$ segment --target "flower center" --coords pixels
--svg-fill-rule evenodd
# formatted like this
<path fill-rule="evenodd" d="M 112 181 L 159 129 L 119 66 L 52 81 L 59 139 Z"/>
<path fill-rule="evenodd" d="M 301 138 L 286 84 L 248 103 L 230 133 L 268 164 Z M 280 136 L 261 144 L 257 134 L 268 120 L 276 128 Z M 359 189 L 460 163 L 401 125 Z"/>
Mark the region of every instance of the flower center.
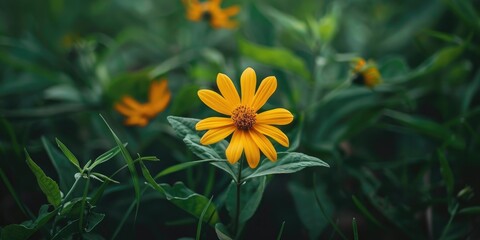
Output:
<path fill-rule="evenodd" d="M 212 17 L 212 16 L 211 12 L 207 10 L 208 11 L 204 11 L 202 15 L 202 20 L 207 21 L 207 22 L 211 21 Z"/>
<path fill-rule="evenodd" d="M 243 130 L 247 130 L 251 129 L 256 122 L 256 114 L 255 112 L 252 108 L 245 106 L 242 105 L 238 107 L 232 112 L 231 118 L 234 122 L 234 124 L 238 129 Z"/>

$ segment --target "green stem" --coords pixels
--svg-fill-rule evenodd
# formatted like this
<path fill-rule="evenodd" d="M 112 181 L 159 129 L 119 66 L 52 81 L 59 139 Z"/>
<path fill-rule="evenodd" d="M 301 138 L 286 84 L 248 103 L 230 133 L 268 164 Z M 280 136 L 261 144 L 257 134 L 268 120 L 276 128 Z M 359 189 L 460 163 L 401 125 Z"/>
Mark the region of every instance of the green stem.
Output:
<path fill-rule="evenodd" d="M 70 195 L 71 195 L 78 184 L 81 177 L 81 176 L 77 178 L 76 179 L 74 183 L 68 192 L 62 200 L 60 206 L 61 207 L 66 202 Z"/>
<path fill-rule="evenodd" d="M 242 183 L 241 178 L 241 174 L 243 166 L 243 159 L 241 159 L 239 165 L 236 186 L 236 209 L 235 214 L 236 214 L 235 218 L 234 227 L 234 234 L 236 237 L 237 239 L 239 222 L 240 212 L 240 205 L 241 185 Z"/>
<path fill-rule="evenodd" d="M 82 199 L 81 211 L 80 215 L 79 226 L 81 232 L 83 232 L 83 228 L 84 212 L 86 202 L 87 194 L 88 196 L 88 191 L 90 180 L 90 176 L 89 176 L 88 177 L 85 186 Z M 88 174 L 89 175 L 89 172 Z"/>

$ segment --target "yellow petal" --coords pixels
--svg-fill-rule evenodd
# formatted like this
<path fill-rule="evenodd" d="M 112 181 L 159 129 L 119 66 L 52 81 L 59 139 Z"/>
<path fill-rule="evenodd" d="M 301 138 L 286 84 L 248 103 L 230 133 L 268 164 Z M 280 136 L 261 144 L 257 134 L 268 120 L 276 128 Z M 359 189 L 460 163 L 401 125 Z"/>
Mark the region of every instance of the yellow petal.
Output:
<path fill-rule="evenodd" d="M 125 125 L 132 126 L 138 126 L 143 127 L 147 125 L 148 123 L 148 122 L 147 118 L 140 116 L 134 116 L 126 119 L 125 124 Z"/>
<path fill-rule="evenodd" d="M 254 99 L 252 105 L 251 105 L 255 111 L 258 111 L 267 101 L 270 97 L 275 91 L 277 87 L 277 81 L 275 77 L 271 76 L 266 78 L 261 82 L 261 83 L 254 97 Z"/>
<path fill-rule="evenodd" d="M 260 159 L 260 152 L 258 147 L 250 135 L 251 134 L 244 134 L 244 140 L 243 142 L 246 159 L 250 167 L 251 168 L 255 168 L 258 166 Z"/>
<path fill-rule="evenodd" d="M 255 72 L 252 68 L 248 67 L 249 68 L 245 69 L 241 76 L 241 92 L 242 98 L 241 100 L 243 105 L 250 106 L 253 100 L 256 88 L 256 76 Z"/>
<path fill-rule="evenodd" d="M 149 91 L 149 101 L 151 102 L 156 101 L 162 98 L 166 95 L 170 93 L 170 92 L 168 89 L 168 82 L 165 80 L 161 80 L 163 81 L 152 81 Z"/>
<path fill-rule="evenodd" d="M 273 145 L 272 144 L 264 135 L 253 129 L 249 131 L 248 131 L 251 137 L 259 148 L 268 159 L 272 161 L 276 161 L 277 159 L 277 153 Z"/>
<path fill-rule="evenodd" d="M 171 94 L 168 90 L 168 92 L 164 94 L 161 98 L 158 99 L 153 102 L 151 102 L 148 104 L 149 108 L 149 112 L 145 114 L 148 115 L 146 116 L 152 117 L 163 111 L 167 106 L 171 98 Z"/>
<path fill-rule="evenodd" d="M 217 76 L 217 84 L 220 91 L 223 96 L 226 100 L 229 105 L 233 108 L 237 107 L 240 103 L 240 98 L 236 89 L 232 81 L 227 75 L 220 73 Z"/>
<path fill-rule="evenodd" d="M 222 140 L 231 134 L 236 128 L 232 125 L 233 126 L 229 126 L 218 128 L 212 129 L 206 132 L 203 136 L 200 141 L 202 145 L 208 145 L 216 143 Z"/>
<path fill-rule="evenodd" d="M 260 133 L 266 135 L 270 137 L 276 141 L 280 144 L 285 147 L 288 147 L 289 145 L 289 140 L 287 136 L 279 129 L 275 127 L 269 125 L 263 124 L 255 124 L 253 128 Z"/>
<path fill-rule="evenodd" d="M 142 111 L 143 109 L 143 105 L 131 97 L 130 96 L 126 96 L 122 98 L 122 100 L 125 104 L 127 106 L 137 111 Z"/>
<path fill-rule="evenodd" d="M 231 118 L 217 117 L 212 117 L 201 120 L 197 123 L 195 127 L 197 131 L 205 130 L 210 129 L 219 128 L 227 126 L 233 125 L 233 121 Z"/>
<path fill-rule="evenodd" d="M 283 125 L 290 124 L 293 120 L 293 115 L 287 110 L 283 108 L 278 108 L 270 110 L 257 114 L 256 119 L 256 123 L 259 124 L 281 125 Z"/>
<path fill-rule="evenodd" d="M 209 107 L 214 110 L 218 112 L 229 116 L 234 109 L 230 106 L 224 98 L 217 93 L 213 91 L 209 90 L 199 90 L 198 93 L 199 98 Z"/>
<path fill-rule="evenodd" d="M 237 14 L 238 14 L 239 10 L 240 12 L 240 7 L 236 5 L 234 6 L 232 6 L 224 9 L 224 11 L 223 11 L 225 15 L 229 16 L 233 16 Z"/>
<path fill-rule="evenodd" d="M 125 116 L 140 115 L 140 113 L 120 103 L 116 103 L 114 107 L 117 111 Z"/>
<path fill-rule="evenodd" d="M 243 150 L 244 141 L 244 131 L 240 130 L 236 130 L 233 134 L 232 138 L 226 150 L 226 156 L 229 163 L 233 164 L 237 162 L 240 158 L 242 154 Z"/>

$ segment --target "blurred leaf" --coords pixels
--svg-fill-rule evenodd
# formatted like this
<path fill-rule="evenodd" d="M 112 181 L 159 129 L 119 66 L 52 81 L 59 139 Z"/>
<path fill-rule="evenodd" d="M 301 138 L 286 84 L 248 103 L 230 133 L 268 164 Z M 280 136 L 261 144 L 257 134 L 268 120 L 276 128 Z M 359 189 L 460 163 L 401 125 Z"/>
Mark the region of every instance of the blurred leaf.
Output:
<path fill-rule="evenodd" d="M 60 205 L 61 201 L 61 193 L 59 189 L 58 184 L 53 180 L 50 177 L 46 176 L 42 169 L 33 161 L 26 150 L 25 151 L 25 152 L 27 160 L 27 164 L 34 174 L 37 180 L 37 182 L 42 191 L 46 196 L 49 203 L 53 205 L 54 207 L 58 207 Z"/>
<path fill-rule="evenodd" d="M 104 219 L 105 215 L 106 214 L 102 214 L 94 212 L 89 212 L 86 224 L 85 230 L 86 232 L 90 232 Z"/>
<path fill-rule="evenodd" d="M 242 54 L 260 63 L 275 67 L 284 70 L 289 70 L 297 74 L 301 75 L 304 79 L 310 80 L 310 74 L 308 70 L 304 61 L 293 53 L 286 49 L 277 47 L 269 47 L 256 44 L 247 41 L 239 38 L 239 49 Z"/>
<path fill-rule="evenodd" d="M 266 177 L 265 176 L 258 178 L 252 179 L 241 184 L 240 193 L 240 208 L 239 224 L 240 226 L 247 222 L 255 213 L 262 199 L 266 184 Z M 227 191 L 227 195 L 225 204 L 231 218 L 234 219 L 236 215 L 236 194 L 237 182 L 232 181 L 229 186 Z"/>
<path fill-rule="evenodd" d="M 477 71 L 474 78 L 471 82 L 467 88 L 465 93 L 464 96 L 461 107 L 462 113 L 466 113 L 467 112 L 474 97 L 476 92 L 479 90 L 480 86 L 480 71 Z"/>
<path fill-rule="evenodd" d="M 17 240 L 21 240 L 28 239 L 32 234 L 36 232 L 36 229 L 27 227 L 27 226 L 20 224 L 13 224 L 5 226 L 2 230 L 0 239 Z"/>
<path fill-rule="evenodd" d="M 166 60 L 159 64 L 151 70 L 148 74 L 149 78 L 152 79 L 158 78 L 160 76 L 172 70 L 185 64 L 193 59 L 198 53 L 194 50 L 190 50 L 182 53 L 178 54 Z"/>
<path fill-rule="evenodd" d="M 68 159 L 74 166 L 76 166 L 80 173 L 82 170 L 79 164 L 79 162 L 77 158 L 75 156 L 60 140 L 56 138 L 55 140 L 56 140 L 58 146 Z"/>
<path fill-rule="evenodd" d="M 254 170 L 248 168 L 245 175 L 242 180 L 243 181 L 253 178 L 257 177 L 270 175 L 275 174 L 282 174 L 293 173 L 301 170 L 307 167 L 329 167 L 329 165 L 323 161 L 317 158 L 300 153 L 294 152 L 284 152 L 282 153 L 278 153 L 278 157 L 277 161 L 273 162 L 267 159 L 264 159 L 260 166 Z"/>
<path fill-rule="evenodd" d="M 308 189 L 303 186 L 299 184 L 294 182 L 290 182 L 287 186 L 288 190 L 293 198 L 295 204 L 295 208 L 298 215 L 303 225 L 308 231 L 310 239 L 318 239 L 320 235 L 325 228 L 328 224 L 328 221 L 322 215 L 321 210 L 317 204 L 313 189 Z M 322 204 L 326 205 L 326 216 L 330 217 L 333 212 L 333 207 L 331 201 L 327 198 L 323 198 Z M 322 186 L 320 190 L 322 196 L 326 196 L 325 187 Z"/>
<path fill-rule="evenodd" d="M 390 81 L 394 81 L 400 77 L 404 77 L 409 73 L 410 69 L 407 63 L 404 58 L 400 57 L 394 57 L 382 62 L 379 66 L 379 70 L 381 74 L 383 79 L 387 82 Z"/>
<path fill-rule="evenodd" d="M 464 46 L 456 46 L 454 47 L 447 47 L 442 49 L 437 52 L 432 56 L 411 72 L 413 78 L 420 77 L 431 73 L 436 72 L 446 67 L 456 59 L 460 56 L 464 49 Z"/>
<path fill-rule="evenodd" d="M 478 12 L 478 8 L 474 8 L 476 7 L 472 4 L 472 1 L 466 0 L 444 0 L 452 9 L 455 13 L 458 16 L 465 22 L 469 25 L 476 31 L 480 31 L 480 17 L 477 12 Z"/>
<path fill-rule="evenodd" d="M 208 198 L 194 192 L 185 186 L 183 182 L 178 182 L 171 186 L 167 184 L 159 184 L 154 180 L 149 171 L 143 163 L 144 162 L 140 162 L 143 174 L 148 183 L 163 196 L 178 207 L 189 213 L 198 219 L 199 219 L 202 214 L 204 208 L 209 202 Z M 212 226 L 214 226 L 219 220 L 218 213 L 214 204 L 210 204 L 206 213 L 207 216 L 213 216 L 208 219 L 203 220 Z"/>
<path fill-rule="evenodd" d="M 230 234 L 225 226 L 221 223 L 217 223 L 215 226 L 215 231 L 219 240 L 234 240 L 232 239 L 234 238 L 230 237 Z"/>
<path fill-rule="evenodd" d="M 448 195 L 451 197 L 453 196 L 454 184 L 454 177 L 451 169 L 447 159 L 446 158 L 444 152 L 444 150 L 437 150 L 437 154 L 440 162 L 440 170 L 443 178 L 445 182 Z"/>
<path fill-rule="evenodd" d="M 385 110 L 384 114 L 398 121 L 402 124 L 422 134 L 425 134 L 443 142 L 443 141 L 447 143 L 453 147 L 460 149 L 464 148 L 465 144 L 463 140 L 455 136 L 448 128 L 444 127 L 437 123 L 433 121 L 418 117 L 409 115 L 399 112 L 391 110 Z"/>
<path fill-rule="evenodd" d="M 119 153 L 120 153 L 121 149 L 117 146 L 115 146 L 115 147 L 111 149 L 97 157 L 89 168 L 91 170 L 95 168 L 96 166 L 101 164 L 111 159 Z M 127 144 L 124 144 L 125 148 Z"/>
<path fill-rule="evenodd" d="M 299 38 L 303 40 L 307 35 L 307 27 L 305 23 L 294 17 L 290 15 L 281 12 L 267 5 L 261 5 L 257 8 L 263 13 L 270 19 L 272 23 L 285 29 L 285 31 L 291 33 Z"/>
<path fill-rule="evenodd" d="M 67 101 L 74 102 L 81 102 L 82 98 L 81 94 L 74 86 L 65 84 L 63 85 L 57 85 L 50 87 L 44 91 L 44 95 L 46 99 L 53 100 Z"/>
<path fill-rule="evenodd" d="M 49 205 L 41 205 L 38 216 L 34 221 L 27 221 L 21 224 L 14 224 L 8 225 L 2 228 L 1 231 L 0 239 L 10 240 L 21 240 L 30 238 L 30 236 L 36 232 L 48 222 L 50 221 L 50 219 L 56 215 L 58 211 L 58 208 L 50 212 L 48 212 Z"/>
<path fill-rule="evenodd" d="M 182 86 L 182 88 L 176 93 L 176 97 L 173 99 L 170 112 L 175 115 L 182 115 L 193 109 L 194 109 L 199 106 L 199 101 L 197 97 L 197 92 L 199 89 L 199 87 L 195 85 L 187 84 L 189 85 Z"/>
<path fill-rule="evenodd" d="M 135 219 L 137 215 L 140 202 L 140 190 L 137 173 L 132 159 L 129 153 L 125 147 L 115 133 L 108 124 L 106 120 L 100 115 L 110 131 L 118 147 L 120 148 L 122 155 L 126 162 L 128 166 L 129 170 L 131 174 L 131 177 L 133 184 L 135 192 L 135 199 L 137 204 L 136 207 Z"/>
<path fill-rule="evenodd" d="M 382 227 L 382 225 L 370 212 L 357 198 L 355 195 L 352 195 L 352 198 L 353 202 L 358 209 L 362 214 L 376 225 L 380 227 Z"/>
<path fill-rule="evenodd" d="M 458 211 L 459 214 L 470 215 L 476 215 L 476 216 L 480 215 L 480 206 L 475 206 L 471 207 L 467 207 L 462 209 Z"/>

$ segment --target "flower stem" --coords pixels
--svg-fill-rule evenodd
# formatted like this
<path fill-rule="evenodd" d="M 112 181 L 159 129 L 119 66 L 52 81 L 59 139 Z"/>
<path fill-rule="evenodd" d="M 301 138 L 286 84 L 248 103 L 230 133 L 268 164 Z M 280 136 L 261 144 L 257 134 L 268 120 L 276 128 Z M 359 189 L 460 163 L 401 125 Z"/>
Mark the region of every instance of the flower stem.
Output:
<path fill-rule="evenodd" d="M 241 159 L 239 165 L 237 178 L 236 187 L 236 209 L 235 214 L 236 214 L 235 218 L 234 227 L 234 231 L 235 238 L 237 238 L 238 232 L 239 221 L 240 213 L 240 204 L 241 186 L 242 182 L 241 179 L 242 175 L 241 174 L 243 166 L 243 159 Z"/>

